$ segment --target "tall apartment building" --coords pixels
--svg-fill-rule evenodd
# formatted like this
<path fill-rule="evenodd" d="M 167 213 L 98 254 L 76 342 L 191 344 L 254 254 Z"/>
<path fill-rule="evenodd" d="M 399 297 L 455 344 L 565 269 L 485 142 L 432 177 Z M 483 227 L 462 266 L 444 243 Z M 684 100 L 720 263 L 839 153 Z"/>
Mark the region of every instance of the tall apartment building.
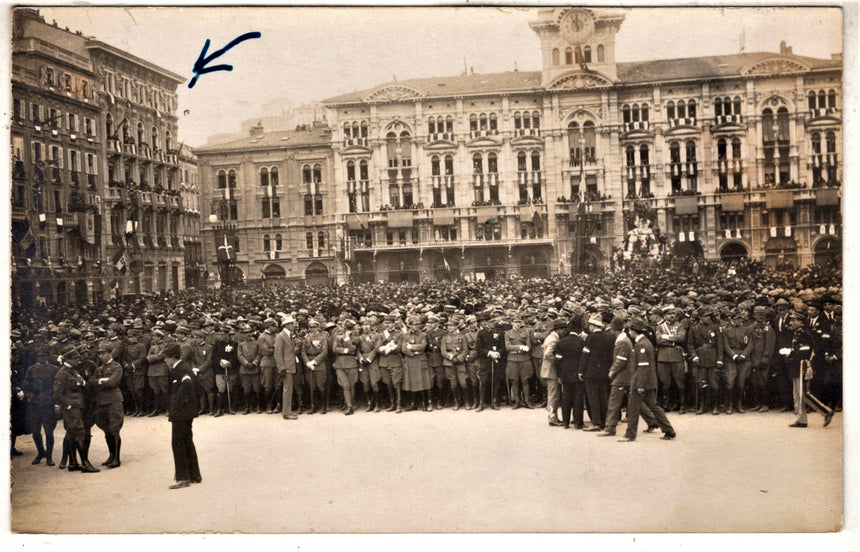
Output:
<path fill-rule="evenodd" d="M 54 304 L 97 302 L 114 296 L 183 289 L 185 284 L 185 243 L 192 241 L 200 214 L 183 209 L 181 196 L 176 88 L 185 78 L 98 40 L 45 22 L 37 10 L 22 8 L 13 11 L 13 115 L 12 119 L 13 171 L 13 287 L 16 300 Z"/>
<path fill-rule="evenodd" d="M 179 179 L 180 204 L 182 210 L 180 218 L 180 232 L 184 249 L 184 282 L 186 288 L 197 288 L 205 286 L 207 269 L 203 255 L 202 248 L 200 218 L 200 189 L 198 165 L 198 161 L 189 145 L 181 144 L 179 150 Z"/>
<path fill-rule="evenodd" d="M 842 110 L 842 58 L 818 59 L 796 55 L 784 43 L 780 51 L 624 63 L 616 62 L 615 43 L 625 17 L 618 9 L 545 8 L 530 25 L 541 41 L 542 70 L 397 81 L 323 100 L 329 132 L 315 135 L 303 161 L 292 147 L 297 137 L 257 130 L 244 140 L 198 149 L 204 198 L 216 198 L 226 188 L 230 198 L 210 207 L 218 224 L 225 220 L 240 229 L 241 247 L 235 258 L 246 278 L 283 277 L 300 282 L 327 281 L 307 272 L 311 268 L 335 281 L 413 281 L 459 277 L 477 279 L 574 273 L 625 263 L 697 256 L 707 259 L 758 258 L 775 267 L 834 262 L 841 252 Z M 285 220 L 266 215 L 265 171 L 276 167 L 287 188 L 281 207 Z M 323 218 L 307 210 L 316 177 L 304 175 L 319 163 Z M 204 238 L 204 254 L 212 261 L 216 254 L 213 238 Z M 309 253 L 320 254 L 319 234 L 330 252 L 318 262 Z M 279 234 L 282 246 L 270 245 Z"/>
<path fill-rule="evenodd" d="M 104 156 L 101 146 L 96 74 L 83 36 L 44 22 L 33 9 L 16 9 L 14 13 L 12 49 L 11 181 L 12 257 L 12 290 L 13 306 L 93 301 L 101 297 L 104 249 L 100 238 L 102 206 L 100 200 Z"/>

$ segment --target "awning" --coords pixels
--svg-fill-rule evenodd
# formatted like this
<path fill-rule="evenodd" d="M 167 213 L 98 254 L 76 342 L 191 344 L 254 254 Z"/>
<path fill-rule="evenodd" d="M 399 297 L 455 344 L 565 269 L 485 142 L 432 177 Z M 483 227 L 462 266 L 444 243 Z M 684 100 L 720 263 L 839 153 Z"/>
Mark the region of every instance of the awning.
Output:
<path fill-rule="evenodd" d="M 675 215 L 681 215 L 698 214 L 698 196 L 681 196 L 675 198 Z"/>
<path fill-rule="evenodd" d="M 745 194 L 723 194 L 720 196 L 721 200 L 721 210 L 724 212 L 732 212 L 743 211 L 745 206 Z"/>
<path fill-rule="evenodd" d="M 769 209 L 781 209 L 792 208 L 794 204 L 793 193 L 791 190 L 772 190 L 766 192 L 766 207 Z"/>
<path fill-rule="evenodd" d="M 455 224 L 454 211 L 453 209 L 435 209 L 432 214 L 433 226 L 452 226 Z"/>
<path fill-rule="evenodd" d="M 830 188 L 826 189 L 818 189 L 816 192 L 816 206 L 835 206 L 839 205 L 839 190 L 834 188 Z"/>
<path fill-rule="evenodd" d="M 387 224 L 388 228 L 411 228 L 413 225 L 413 215 L 412 211 L 389 211 L 387 214 Z"/>

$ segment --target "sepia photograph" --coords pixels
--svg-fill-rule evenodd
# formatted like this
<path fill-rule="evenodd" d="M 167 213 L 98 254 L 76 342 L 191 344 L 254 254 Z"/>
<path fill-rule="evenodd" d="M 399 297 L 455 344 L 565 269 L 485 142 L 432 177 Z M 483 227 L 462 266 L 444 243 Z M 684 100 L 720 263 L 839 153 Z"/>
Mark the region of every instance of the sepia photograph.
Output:
<path fill-rule="evenodd" d="M 332 548 L 437 550 L 444 536 L 472 537 L 479 549 L 537 548 L 547 536 L 615 536 L 608 546 L 667 550 L 659 536 L 700 536 L 695 549 L 726 549 L 729 536 L 769 534 L 782 549 L 849 550 L 856 526 L 856 470 L 847 475 L 855 442 L 843 411 L 843 304 L 852 287 L 843 281 L 843 251 L 850 250 L 842 184 L 852 164 L 849 125 L 855 106 L 857 7 L 852 4 L 694 5 L 302 6 L 32 5 L 7 6 L 9 261 L 9 484 L 7 541 L 22 546 L 77 547 L 112 534 L 114 545 L 144 546 L 128 537 L 329 536 Z M 263 540 L 259 545 L 298 548 L 297 541 Z"/>

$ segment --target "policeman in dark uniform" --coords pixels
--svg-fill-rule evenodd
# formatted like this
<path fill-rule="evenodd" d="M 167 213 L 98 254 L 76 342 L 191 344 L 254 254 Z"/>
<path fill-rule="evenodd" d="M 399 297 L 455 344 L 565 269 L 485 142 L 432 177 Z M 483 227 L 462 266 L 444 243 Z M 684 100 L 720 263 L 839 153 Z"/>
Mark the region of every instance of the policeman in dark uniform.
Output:
<path fill-rule="evenodd" d="M 788 316 L 789 326 L 794 332 L 791 347 L 782 349 L 778 352 L 787 358 L 789 370 L 793 380 L 795 405 L 798 420 L 789 427 L 802 428 L 807 427 L 807 406 L 824 416 L 824 427 L 829 426 L 833 416 L 833 410 L 822 403 L 809 391 L 809 383 L 814 377 L 814 370 L 810 361 L 815 343 L 813 335 L 805 325 L 807 319 L 802 313 L 793 312 Z"/>

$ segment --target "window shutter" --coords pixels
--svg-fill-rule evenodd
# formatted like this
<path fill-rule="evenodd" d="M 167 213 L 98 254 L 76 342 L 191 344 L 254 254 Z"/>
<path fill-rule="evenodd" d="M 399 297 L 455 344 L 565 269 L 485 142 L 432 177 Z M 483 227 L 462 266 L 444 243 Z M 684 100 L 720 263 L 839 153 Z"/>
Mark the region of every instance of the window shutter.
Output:
<path fill-rule="evenodd" d="M 98 175 L 98 159 L 95 155 L 91 155 L 92 159 L 93 159 L 92 168 L 92 174 L 94 175 Z"/>
<path fill-rule="evenodd" d="M 63 163 L 64 159 L 64 152 L 62 147 L 60 147 L 59 150 L 58 161 L 58 165 L 60 169 L 63 169 L 64 165 Z"/>

